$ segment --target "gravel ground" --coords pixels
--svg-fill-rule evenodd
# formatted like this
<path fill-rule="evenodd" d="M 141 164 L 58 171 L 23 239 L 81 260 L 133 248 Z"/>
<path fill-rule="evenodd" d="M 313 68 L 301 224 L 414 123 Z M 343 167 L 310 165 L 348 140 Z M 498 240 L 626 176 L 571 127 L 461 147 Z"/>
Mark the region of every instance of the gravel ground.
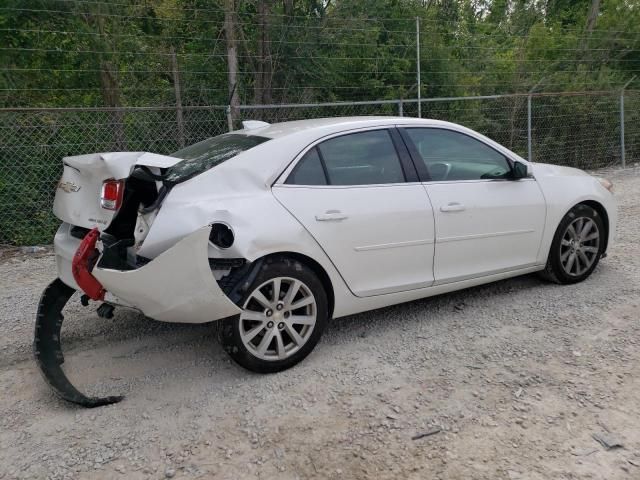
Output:
<path fill-rule="evenodd" d="M 0 478 L 231 478 L 367 478 L 588 479 L 640 478 L 640 325 L 640 167 L 611 173 L 621 210 L 616 244 L 592 276 L 580 285 L 558 286 L 542 282 L 532 275 L 333 321 L 314 353 L 297 368 L 274 375 L 254 375 L 231 363 L 214 338 L 212 325 L 192 326 L 156 323 L 132 312 L 118 311 L 113 320 L 105 320 L 76 303 L 68 310 L 63 331 L 67 373 L 86 393 L 126 393 L 124 403 L 92 410 L 73 407 L 55 398 L 41 378 L 30 353 L 37 298 L 55 274 L 54 259 L 48 251 L 24 255 L 3 251 L 0 264 Z M 607 451 L 592 435 L 605 434 L 624 445 Z M 433 433 L 417 440 L 415 435 Z"/>

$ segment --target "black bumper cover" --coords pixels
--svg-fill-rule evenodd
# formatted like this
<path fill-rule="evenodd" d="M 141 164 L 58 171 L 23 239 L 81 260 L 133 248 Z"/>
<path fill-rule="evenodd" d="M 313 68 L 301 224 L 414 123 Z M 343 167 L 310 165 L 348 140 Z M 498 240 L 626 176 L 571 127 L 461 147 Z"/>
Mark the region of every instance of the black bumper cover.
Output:
<path fill-rule="evenodd" d="M 35 326 L 35 331 L 33 348 L 36 361 L 46 381 L 59 396 L 65 400 L 89 408 L 97 407 L 116 403 L 122 400 L 124 396 L 88 397 L 76 389 L 70 382 L 61 367 L 64 362 L 64 357 L 61 349 L 60 336 L 61 328 L 64 318 L 62 314 L 62 310 L 75 291 L 57 278 L 45 289 L 39 303 Z"/>

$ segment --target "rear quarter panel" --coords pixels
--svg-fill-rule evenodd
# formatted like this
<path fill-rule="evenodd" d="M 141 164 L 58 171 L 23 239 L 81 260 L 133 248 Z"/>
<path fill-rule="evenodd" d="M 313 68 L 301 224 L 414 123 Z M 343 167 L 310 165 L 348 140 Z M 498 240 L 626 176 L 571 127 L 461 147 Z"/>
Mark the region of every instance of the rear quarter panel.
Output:
<path fill-rule="evenodd" d="M 352 312 L 354 297 L 331 261 L 315 240 L 307 231 L 274 197 L 270 187 L 254 183 L 249 173 L 231 170 L 222 175 L 213 175 L 214 170 L 209 174 L 199 176 L 175 187 L 165 200 L 139 252 L 143 257 L 154 258 L 174 245 L 182 238 L 199 228 L 217 222 L 225 223 L 234 231 L 235 242 L 230 248 L 222 249 L 209 243 L 209 258 L 242 258 L 253 261 L 270 254 L 288 252 L 304 255 L 316 261 L 326 272 L 331 282 L 335 301 L 334 317 L 342 316 L 346 312 Z"/>

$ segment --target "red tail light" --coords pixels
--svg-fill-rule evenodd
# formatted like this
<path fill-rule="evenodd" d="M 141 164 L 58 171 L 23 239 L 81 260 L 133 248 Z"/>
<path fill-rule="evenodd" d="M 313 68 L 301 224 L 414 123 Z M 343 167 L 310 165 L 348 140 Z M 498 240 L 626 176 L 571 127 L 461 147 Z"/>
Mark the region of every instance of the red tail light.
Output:
<path fill-rule="evenodd" d="M 103 182 L 101 193 L 101 207 L 108 210 L 116 211 L 122 206 L 124 191 L 124 180 L 117 180 L 111 179 Z"/>

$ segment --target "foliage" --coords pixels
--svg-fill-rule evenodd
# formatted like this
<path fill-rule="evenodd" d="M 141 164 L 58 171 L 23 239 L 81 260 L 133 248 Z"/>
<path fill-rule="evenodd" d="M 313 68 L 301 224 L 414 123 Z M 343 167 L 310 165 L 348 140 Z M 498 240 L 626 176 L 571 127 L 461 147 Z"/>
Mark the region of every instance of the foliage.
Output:
<path fill-rule="evenodd" d="M 317 2 L 297 0 L 285 16 L 287 1 L 280 3 L 267 2 L 270 11 L 268 32 L 274 103 L 283 102 L 395 98 L 416 96 L 415 17 L 420 17 L 422 85 L 427 95 L 453 96 L 527 91 L 542 80 L 545 90 L 596 89 L 622 85 L 640 66 L 639 34 L 640 10 L 633 1 L 609 0 L 602 5 L 596 29 L 589 34 L 584 28 L 590 1 L 474 0 L 405 1 L 397 0 Z M 6 67 L 0 79 L 4 106 L 106 106 L 101 71 L 113 72 L 120 105 L 172 105 L 175 101 L 170 61 L 171 48 L 177 52 L 182 86 L 182 100 L 185 105 L 227 105 L 228 99 L 222 4 L 199 0 L 118 0 L 114 3 L 95 0 L 6 0 L 0 10 L 0 63 Z M 251 103 L 254 75 L 259 68 L 257 3 L 265 0 L 250 0 L 237 4 L 241 103 Z"/>
<path fill-rule="evenodd" d="M 416 16 L 420 24 L 421 97 L 444 97 L 514 93 L 618 89 L 640 70 L 640 9 L 635 1 L 609 0 L 602 2 L 594 30 L 586 27 L 592 0 L 283 0 L 234 0 L 239 66 L 238 92 L 241 104 L 252 104 L 260 88 L 270 90 L 264 97 L 276 103 L 315 102 L 413 98 L 417 97 L 416 69 Z M 223 5 L 230 2 L 197 0 L 4 0 L 0 6 L 0 107 L 118 107 L 173 106 L 177 103 L 171 52 L 177 61 L 182 106 L 226 105 L 229 101 Z M 183 142 L 190 142 L 220 131 L 226 125 L 221 111 L 206 113 L 208 121 L 198 124 L 186 110 L 183 138 L 177 139 L 175 113 L 124 114 L 114 111 L 97 114 L 2 113 L 0 128 L 0 210 L 20 210 L 20 215 L 0 216 L 0 243 L 30 243 L 50 241 L 54 221 L 48 213 L 62 156 L 101 150 L 140 149 L 169 153 Z M 539 147 L 563 153 L 559 161 L 580 166 L 591 153 L 584 145 L 567 150 L 572 135 L 594 138 L 604 145 L 618 133 L 613 126 L 596 126 L 598 103 L 550 97 L 538 107 L 554 108 L 557 116 L 536 127 Z M 441 106 L 424 105 L 424 113 L 473 126 L 524 154 L 526 147 L 522 121 L 527 101 L 517 97 L 499 111 L 479 102 Z M 563 123 L 569 114 L 585 120 L 579 130 L 568 132 Z M 267 28 L 262 29 L 259 15 L 261 6 L 269 11 Z M 259 73 L 267 70 L 270 80 L 265 87 L 255 83 Z M 334 114 L 336 109 L 325 108 L 314 114 Z M 629 142 L 635 152 L 640 140 Z M 417 114 L 407 106 L 406 114 Z"/>

